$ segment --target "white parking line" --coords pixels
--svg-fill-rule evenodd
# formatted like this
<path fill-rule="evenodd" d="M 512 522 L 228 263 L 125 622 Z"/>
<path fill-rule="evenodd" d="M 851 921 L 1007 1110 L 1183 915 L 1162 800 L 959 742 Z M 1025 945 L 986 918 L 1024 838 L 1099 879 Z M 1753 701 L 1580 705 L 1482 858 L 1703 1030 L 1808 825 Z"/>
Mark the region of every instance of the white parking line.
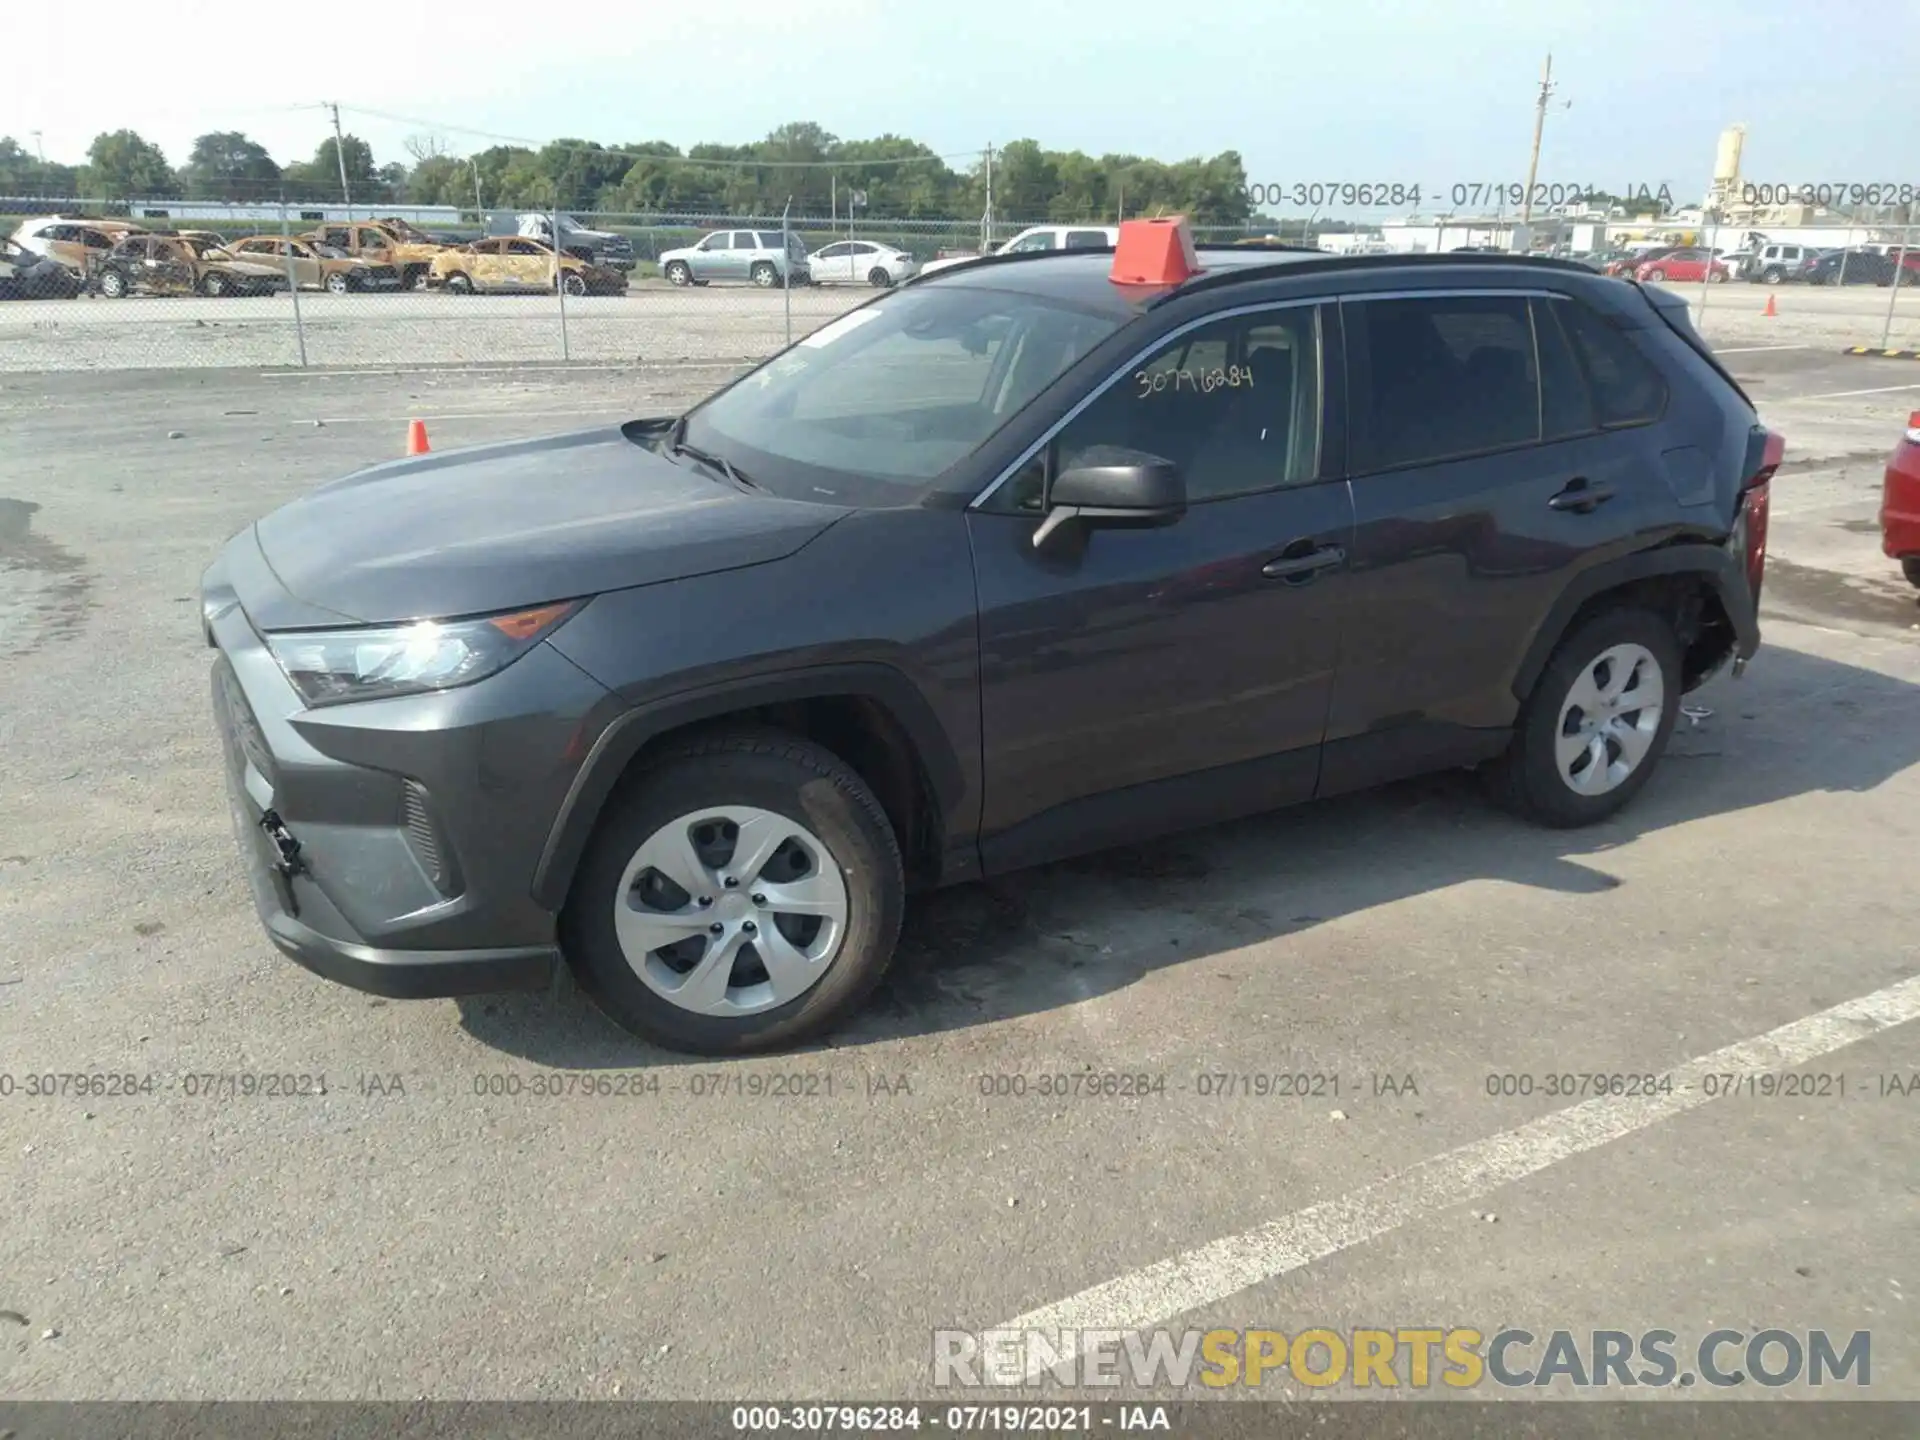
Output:
<path fill-rule="evenodd" d="M 1790 403 L 1852 397 L 1856 396 L 1889 393 L 1908 390 L 1920 389 L 1920 381 L 1905 384 L 1802 396 L 1786 396 L 1771 401 L 1770 403 Z"/>
<path fill-rule="evenodd" d="M 1815 347 L 1804 344 L 1778 344 L 1741 347 L 1714 347 L 1715 355 L 1755 353 L 1811 349 Z"/>
<path fill-rule="evenodd" d="M 1601 1096 L 1437 1156 L 1366 1187 L 1146 1267 L 1005 1322 L 1006 1330 L 1144 1330 L 1472 1199 L 1709 1102 L 1701 1086 L 1707 1075 L 1775 1072 L 1802 1065 L 1894 1026 L 1920 1018 L 1920 974 L 1883 989 L 1698 1057 L 1670 1070 L 1672 1093 L 1638 1097 Z"/>
<path fill-rule="evenodd" d="M 479 412 L 422 412 L 396 416 L 360 416 L 322 417 L 320 426 L 329 427 L 353 423 L 365 423 L 403 427 L 411 420 L 417 419 L 423 422 L 462 420 L 504 420 L 525 421 L 532 413 L 540 417 L 586 415 L 607 418 L 611 424 L 621 417 L 604 406 L 592 408 L 554 407 L 540 406 L 536 412 L 521 410 L 495 410 Z M 288 425 L 297 428 L 311 427 L 313 421 L 288 421 Z"/>

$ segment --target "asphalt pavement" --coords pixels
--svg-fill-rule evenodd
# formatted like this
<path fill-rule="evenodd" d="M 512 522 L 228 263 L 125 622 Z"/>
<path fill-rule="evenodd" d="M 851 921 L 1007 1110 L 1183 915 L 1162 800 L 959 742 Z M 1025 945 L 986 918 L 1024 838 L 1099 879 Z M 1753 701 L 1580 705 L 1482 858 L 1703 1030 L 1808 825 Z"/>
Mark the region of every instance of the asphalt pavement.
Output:
<path fill-rule="evenodd" d="M 297 374 L 240 371 L 0 378 L 0 1088 L 0 1394 L 26 1398 L 745 1398 L 930 1395 L 933 1331 L 1007 1325 L 1392 1328 L 1871 1331 L 1873 1398 L 1920 1397 L 1920 1062 L 1913 858 L 1920 835 L 1920 607 L 1870 533 L 1881 463 L 1920 393 L 1920 365 L 1728 344 L 1727 361 L 1790 444 L 1775 496 L 1764 648 L 1744 679 L 1712 682 L 1651 785 L 1623 816 L 1586 832 L 1541 832 L 1488 810 L 1466 778 L 1436 777 L 927 897 L 913 906 L 897 968 L 873 1010 L 827 1048 L 739 1062 L 687 1061 L 630 1040 L 575 993 L 391 1003 L 326 984 L 276 955 L 252 916 L 223 800 L 194 595 L 200 571 L 229 533 L 316 483 L 399 452 L 412 417 L 441 449 L 671 409 L 733 373 L 735 364 Z M 1647 1103 L 1556 1086 L 1556 1075 L 1682 1077 Z M 26 1095 L 31 1075 L 134 1077 L 134 1094 Z"/>

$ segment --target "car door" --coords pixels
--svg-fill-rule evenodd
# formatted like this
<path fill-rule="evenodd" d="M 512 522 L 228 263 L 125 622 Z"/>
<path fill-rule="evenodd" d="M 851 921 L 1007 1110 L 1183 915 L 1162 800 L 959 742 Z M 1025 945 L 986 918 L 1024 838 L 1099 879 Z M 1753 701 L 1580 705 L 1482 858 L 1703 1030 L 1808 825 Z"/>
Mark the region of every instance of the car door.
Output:
<path fill-rule="evenodd" d="M 273 242 L 278 253 L 271 259 L 290 269 L 296 283 L 304 288 L 323 288 L 326 276 L 319 252 L 308 244 L 298 241 Z"/>
<path fill-rule="evenodd" d="M 1105 378 L 969 516 L 978 590 L 984 766 L 982 853 L 990 872 L 1302 799 L 1313 792 L 1333 675 L 1353 511 L 1346 487 L 1321 447 L 1330 400 L 1322 383 L 1325 306 L 1300 303 L 1252 306 L 1184 324 Z M 1113 446 L 1158 455 L 1182 467 L 1190 504 L 1176 523 L 1153 529 L 1096 528 L 1077 521 L 1036 550 L 1049 479 Z"/>
<path fill-rule="evenodd" d="M 552 251 L 540 242 L 523 238 L 504 240 L 501 267 L 502 287 L 523 292 L 549 289 L 552 285 L 554 260 Z"/>
<path fill-rule="evenodd" d="M 1665 382 L 1617 329 L 1582 302 L 1516 292 L 1458 291 L 1412 297 L 1348 298 L 1341 306 L 1348 374 L 1349 470 L 1355 515 L 1350 582 L 1338 674 L 1329 713 L 1321 793 L 1328 794 L 1498 753 L 1516 708 L 1510 684 L 1537 629 L 1577 572 L 1636 543 L 1635 537 L 1672 503 L 1659 433 L 1646 425 L 1665 406 Z"/>
<path fill-rule="evenodd" d="M 837 242 L 823 247 L 810 262 L 813 278 L 819 283 L 846 283 L 852 275 L 851 246 L 848 242 Z"/>

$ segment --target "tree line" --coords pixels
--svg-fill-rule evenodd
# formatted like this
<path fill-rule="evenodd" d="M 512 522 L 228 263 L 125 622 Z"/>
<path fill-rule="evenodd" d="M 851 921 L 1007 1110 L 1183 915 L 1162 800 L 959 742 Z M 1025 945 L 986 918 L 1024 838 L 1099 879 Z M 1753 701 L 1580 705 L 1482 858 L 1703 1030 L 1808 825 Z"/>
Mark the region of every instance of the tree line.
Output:
<path fill-rule="evenodd" d="M 778 214 L 790 198 L 796 214 L 844 213 L 858 196 L 858 214 L 875 219 L 974 218 L 987 206 L 988 162 L 984 153 L 955 166 L 918 141 L 890 134 L 868 139 L 841 139 L 812 122 L 793 122 L 748 145 L 696 144 L 684 150 L 663 140 L 613 146 L 566 137 L 536 149 L 500 144 L 462 158 L 428 135 L 407 141 L 408 160 L 377 163 L 369 144 L 354 135 L 325 139 L 310 159 L 282 165 L 243 132 L 214 132 L 197 137 L 185 162 L 176 169 L 160 148 L 130 129 L 97 135 L 82 166 L 45 162 L 10 138 L 0 138 L 0 194 L 116 200 L 132 198 L 339 203 L 343 162 L 352 202 L 622 212 Z M 995 216 L 1026 221 L 1067 221 L 1184 212 L 1203 225 L 1234 225 L 1250 219 L 1244 164 L 1236 151 L 1171 162 L 1133 155 L 1050 150 L 1029 138 L 995 149 L 991 164 Z"/>

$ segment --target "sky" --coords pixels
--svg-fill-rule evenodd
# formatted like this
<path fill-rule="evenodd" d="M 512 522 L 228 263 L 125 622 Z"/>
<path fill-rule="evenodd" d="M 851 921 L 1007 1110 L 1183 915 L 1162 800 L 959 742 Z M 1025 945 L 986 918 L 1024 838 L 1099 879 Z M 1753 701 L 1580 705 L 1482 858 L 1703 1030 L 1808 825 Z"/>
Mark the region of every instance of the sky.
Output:
<path fill-rule="evenodd" d="M 1551 51 L 1557 92 L 1548 116 L 1538 180 L 1620 191 L 1666 185 L 1682 200 L 1698 200 L 1711 177 L 1718 132 L 1736 121 L 1748 125 L 1743 177 L 1758 182 L 1920 183 L 1910 87 L 1920 70 L 1920 0 L 1419 0 L 1271 0 L 1189 7 L 1163 1 L 837 0 L 834 6 L 725 0 L 636 7 L 622 28 L 604 7 L 466 0 L 461 3 L 249 6 L 182 0 L 155 26 L 126 0 L 36 8 L 30 33 L 47 63 L 10 65 L 0 96 L 0 133 L 74 164 L 99 131 L 132 127 L 182 163 L 195 135 L 215 129 L 245 130 L 284 163 L 309 157 L 331 127 L 323 102 L 338 102 L 346 128 L 371 142 L 377 162 L 403 158 L 407 136 L 433 132 L 456 154 L 505 139 L 747 143 L 788 120 L 814 120 L 844 138 L 901 133 L 968 164 L 984 146 L 1030 137 L 1051 148 L 1137 153 L 1167 160 L 1239 150 L 1253 183 L 1419 183 L 1429 193 L 1458 184 L 1505 184 L 1525 179 L 1541 60 Z"/>

